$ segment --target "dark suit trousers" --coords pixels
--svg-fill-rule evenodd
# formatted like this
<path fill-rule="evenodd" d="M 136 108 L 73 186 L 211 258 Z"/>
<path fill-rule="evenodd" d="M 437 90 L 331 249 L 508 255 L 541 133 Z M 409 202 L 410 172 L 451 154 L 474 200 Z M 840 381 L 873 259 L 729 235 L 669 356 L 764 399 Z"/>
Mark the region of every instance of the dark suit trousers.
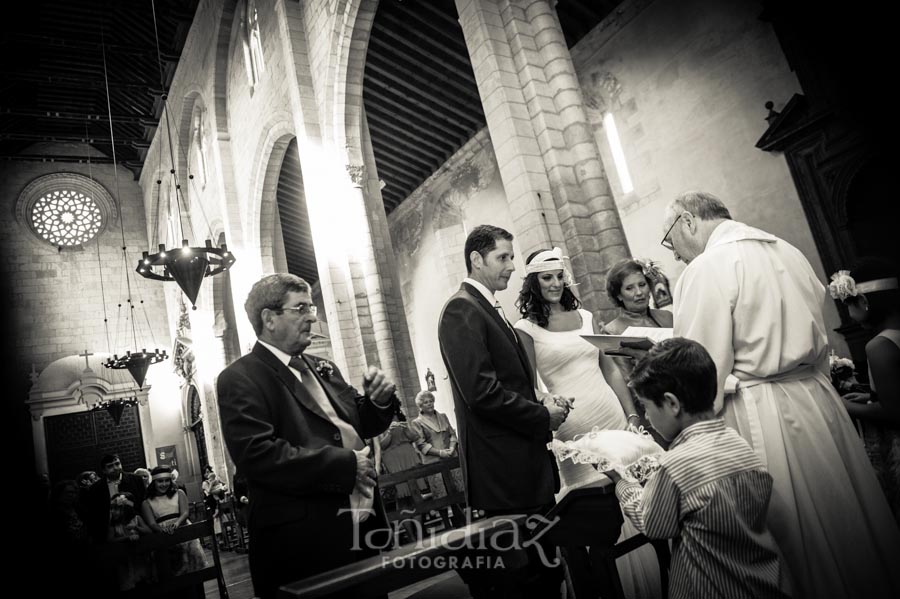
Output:
<path fill-rule="evenodd" d="M 552 563 L 556 560 L 556 546 L 538 539 L 537 546 L 529 546 L 525 552 L 510 552 L 476 551 L 472 552 L 472 562 L 475 562 L 478 556 L 487 557 L 487 563 L 495 563 L 498 556 L 502 559 L 504 567 L 490 570 L 476 569 L 458 569 L 458 574 L 468 586 L 473 599 L 558 599 L 560 595 L 560 587 L 564 577 L 562 564 L 548 565 L 545 561 Z M 545 514 L 552 508 L 553 504 L 536 508 L 485 512 L 486 517 L 520 514 Z M 528 537 L 523 531 L 520 537 L 523 541 Z"/>
<path fill-rule="evenodd" d="M 368 531 L 385 527 L 383 521 L 373 515 L 360 525 L 359 542 L 360 550 L 353 550 L 354 536 L 353 525 L 349 514 L 344 514 L 329 521 L 327 528 L 320 523 L 312 523 L 307 519 L 251 530 L 249 561 L 255 594 L 262 599 L 275 599 L 279 587 L 377 554 L 378 550 L 365 548 L 365 536 Z M 336 599 L 349 599 L 355 597 L 352 592 L 330 596 Z"/>

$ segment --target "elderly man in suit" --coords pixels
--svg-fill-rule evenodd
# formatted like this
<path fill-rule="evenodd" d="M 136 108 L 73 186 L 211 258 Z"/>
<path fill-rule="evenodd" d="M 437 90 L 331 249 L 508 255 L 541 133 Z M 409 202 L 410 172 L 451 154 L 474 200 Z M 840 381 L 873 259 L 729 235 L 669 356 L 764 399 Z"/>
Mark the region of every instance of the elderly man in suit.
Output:
<path fill-rule="evenodd" d="M 439 324 L 439 340 L 442 357 L 450 377 L 458 424 L 461 462 L 469 505 L 490 515 L 521 513 L 542 513 L 552 506 L 561 482 L 555 460 L 546 447 L 552 433 L 564 422 L 567 411 L 550 400 L 545 404 L 538 400 L 527 356 L 511 325 L 506 319 L 494 293 L 506 288 L 514 267 L 513 236 L 502 228 L 481 224 L 472 230 L 465 243 L 465 259 L 468 276 L 443 308 Z M 504 595 L 550 597 L 559 596 L 560 569 L 533 564 L 528 576 L 520 571 L 514 576 L 497 573 L 489 578 L 483 573 L 461 572 L 475 597 Z"/>
<path fill-rule="evenodd" d="M 119 456 L 115 454 L 107 454 L 102 457 L 100 463 L 100 470 L 102 478 L 87 489 L 83 496 L 81 511 L 87 525 L 89 534 L 95 543 L 106 543 L 109 526 L 109 513 L 111 497 L 118 493 L 130 492 L 134 496 L 135 506 L 139 506 L 145 495 L 145 488 L 141 477 L 123 471 L 123 467 Z"/>
<path fill-rule="evenodd" d="M 384 525 L 377 492 L 374 465 L 362 440 L 383 432 L 390 424 L 395 407 L 394 387 L 377 368 L 370 367 L 363 380 L 364 396 L 347 384 L 333 362 L 302 354 L 310 343 L 310 327 L 316 320 L 316 307 L 311 301 L 309 285 L 301 278 L 288 274 L 272 274 L 254 284 L 244 306 L 259 340 L 251 352 L 233 363 L 220 374 L 217 385 L 225 441 L 238 470 L 246 479 L 249 491 L 250 570 L 256 595 L 264 599 L 274 598 L 279 586 L 350 563 L 376 553 L 362 543 L 369 531 Z M 374 497 L 376 517 L 367 518 L 360 506 L 371 505 Z"/>

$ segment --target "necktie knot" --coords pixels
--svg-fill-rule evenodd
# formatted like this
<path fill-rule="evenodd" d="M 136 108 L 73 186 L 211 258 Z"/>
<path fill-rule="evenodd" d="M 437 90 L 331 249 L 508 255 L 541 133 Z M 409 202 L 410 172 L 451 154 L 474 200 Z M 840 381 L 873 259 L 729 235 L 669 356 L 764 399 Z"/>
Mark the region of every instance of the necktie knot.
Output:
<path fill-rule="evenodd" d="M 307 373 L 309 369 L 308 368 L 304 360 L 299 356 L 292 356 L 289 362 L 289 366 L 297 370 L 303 374 Z"/>

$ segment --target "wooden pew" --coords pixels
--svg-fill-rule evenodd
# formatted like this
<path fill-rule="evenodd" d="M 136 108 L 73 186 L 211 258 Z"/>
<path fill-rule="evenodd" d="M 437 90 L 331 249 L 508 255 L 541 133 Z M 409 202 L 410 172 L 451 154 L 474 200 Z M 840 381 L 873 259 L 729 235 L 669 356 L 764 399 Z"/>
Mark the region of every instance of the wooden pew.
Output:
<path fill-rule="evenodd" d="M 620 599 L 624 597 L 615 562 L 617 558 L 647 543 L 651 544 L 656 552 L 659 565 L 663 598 L 667 597 L 670 554 L 667 540 L 651 540 L 642 534 L 637 534 L 617 544 L 623 519 L 612 481 L 608 480 L 570 491 L 544 517 L 549 521 L 544 537 L 558 545 L 562 550 L 568 565 L 576 597 L 614 597 Z M 589 556 L 583 551 L 583 547 L 591 547 Z"/>
<path fill-rule="evenodd" d="M 113 571 L 118 564 L 133 558 L 149 558 L 155 566 L 155 582 L 140 585 L 132 590 L 122 592 L 116 596 L 130 599 L 147 598 L 157 598 L 173 591 L 202 585 L 203 581 L 215 579 L 218 584 L 220 599 L 228 599 L 228 593 L 223 574 L 217 544 L 212 540 L 213 565 L 202 569 L 177 575 L 172 571 L 168 549 L 183 542 L 214 536 L 212 519 L 199 522 L 177 528 L 172 534 L 160 533 L 146 536 L 135 542 L 127 541 L 108 543 L 94 549 L 94 557 L 103 568 Z"/>
<path fill-rule="evenodd" d="M 351 590 L 361 598 L 375 597 L 445 572 L 453 567 L 448 560 L 453 557 L 460 561 L 466 555 L 459 551 L 467 538 L 472 539 L 475 547 L 490 547 L 491 540 L 498 535 L 506 534 L 502 547 L 509 544 L 509 531 L 518 526 L 521 541 L 534 535 L 550 541 L 561 547 L 568 561 L 574 589 L 578 598 L 607 597 L 624 597 L 615 563 L 616 558 L 646 543 L 652 543 L 660 563 L 661 585 L 665 596 L 668 584 L 669 549 L 666 541 L 651 541 L 641 533 L 617 544 L 623 519 L 611 480 L 596 485 L 571 491 L 548 513 L 540 517 L 519 515 L 493 517 L 471 523 L 464 527 L 433 534 L 420 543 L 411 543 L 363 560 L 281 587 L 278 599 L 293 599 L 322 597 L 334 593 Z M 584 547 L 591 547 L 590 557 L 580 550 Z M 444 562 L 436 566 L 435 558 L 443 558 Z"/>
<path fill-rule="evenodd" d="M 398 504 L 393 509 L 386 506 L 386 516 L 391 523 L 410 519 L 420 515 L 426 515 L 434 510 L 440 513 L 446 528 L 453 528 L 446 516 L 446 510 L 448 506 L 464 506 L 466 502 L 464 491 L 457 491 L 454 485 L 451 472 L 460 466 L 459 458 L 455 457 L 428 464 L 420 465 L 404 471 L 379 476 L 378 483 L 381 491 L 407 482 L 412 500 L 412 512 L 407 508 L 405 512 Z M 427 498 L 422 494 L 417 481 L 439 473 L 444 483 L 447 493 L 446 497 L 436 498 L 432 495 Z"/>
<path fill-rule="evenodd" d="M 428 578 L 452 569 L 450 559 L 463 560 L 458 551 L 468 539 L 477 546 L 489 547 L 492 539 L 520 527 L 527 517 L 523 515 L 493 517 L 473 522 L 467 526 L 437 533 L 417 543 L 411 543 L 369 558 L 281 587 L 278 599 L 311 599 L 325 596 L 342 591 L 354 591 L 361 599 L 378 596 Z"/>

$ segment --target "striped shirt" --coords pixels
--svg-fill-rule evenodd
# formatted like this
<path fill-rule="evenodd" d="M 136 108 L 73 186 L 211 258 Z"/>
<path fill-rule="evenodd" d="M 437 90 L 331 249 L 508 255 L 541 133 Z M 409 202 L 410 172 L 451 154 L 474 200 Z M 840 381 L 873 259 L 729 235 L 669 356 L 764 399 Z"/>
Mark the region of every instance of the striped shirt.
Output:
<path fill-rule="evenodd" d="M 766 526 L 766 515 L 772 487 L 772 479 L 746 441 L 720 419 L 695 423 L 681 431 L 660 461 L 661 466 L 643 488 L 638 483 L 620 480 L 615 487 L 624 513 L 649 538 L 674 538 L 670 576 L 669 596 L 673 599 L 784 597 L 779 588 L 779 560 L 775 542 Z"/>

